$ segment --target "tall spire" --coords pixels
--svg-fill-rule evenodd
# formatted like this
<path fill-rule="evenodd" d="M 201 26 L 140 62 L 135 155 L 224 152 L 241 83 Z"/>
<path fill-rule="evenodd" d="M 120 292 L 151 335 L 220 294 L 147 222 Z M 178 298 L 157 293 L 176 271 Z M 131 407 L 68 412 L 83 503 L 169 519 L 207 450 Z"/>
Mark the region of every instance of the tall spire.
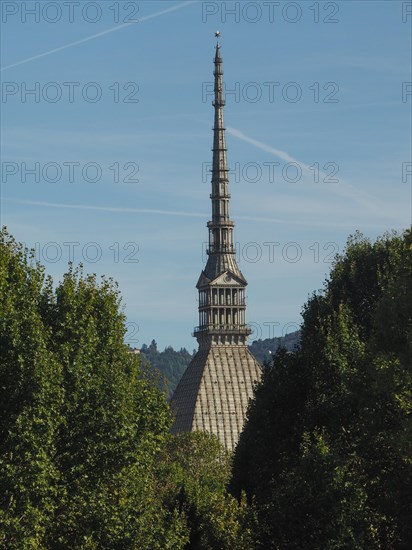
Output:
<path fill-rule="evenodd" d="M 210 196 L 212 205 L 212 219 L 207 224 L 209 232 L 208 260 L 197 284 L 199 292 L 199 325 L 194 331 L 201 346 L 223 343 L 228 344 L 244 344 L 251 331 L 245 323 L 245 288 L 247 283 L 237 265 L 234 241 L 234 222 L 229 219 L 229 170 L 227 164 L 227 152 L 225 136 L 224 113 L 223 75 L 221 49 L 219 42 L 217 41 L 214 60 L 214 123 L 213 132 L 212 192 Z M 215 37 L 219 38 L 220 33 L 216 32 Z"/>
<path fill-rule="evenodd" d="M 209 236 L 208 261 L 196 285 L 199 292 L 199 326 L 193 330 L 199 344 L 199 349 L 187 368 L 174 393 L 171 405 L 176 414 L 172 432 L 177 433 L 199 430 L 211 432 L 229 449 L 234 449 L 242 429 L 249 401 L 253 394 L 254 382 L 260 378 L 260 366 L 247 347 L 247 337 L 252 333 L 245 320 L 246 311 L 245 292 L 247 283 L 237 265 L 233 237 L 234 224 L 229 217 L 228 169 L 227 165 L 224 120 L 223 113 L 224 105 L 222 59 L 218 39 L 214 60 L 214 111 L 212 185 L 212 219 L 208 222 Z M 220 32 L 214 33 L 219 40 Z"/>
<path fill-rule="evenodd" d="M 214 111 L 212 179 L 212 192 L 211 196 L 212 204 L 212 221 L 208 223 L 209 231 L 209 254 L 234 254 L 233 233 L 234 224 L 229 217 L 229 203 L 230 195 L 228 189 L 229 182 L 227 160 L 227 152 L 225 136 L 224 115 L 224 110 L 225 102 L 223 92 L 223 75 L 221 51 L 219 42 L 217 41 L 214 62 L 214 99 L 213 103 Z M 220 33 L 214 33 L 219 37 Z"/>

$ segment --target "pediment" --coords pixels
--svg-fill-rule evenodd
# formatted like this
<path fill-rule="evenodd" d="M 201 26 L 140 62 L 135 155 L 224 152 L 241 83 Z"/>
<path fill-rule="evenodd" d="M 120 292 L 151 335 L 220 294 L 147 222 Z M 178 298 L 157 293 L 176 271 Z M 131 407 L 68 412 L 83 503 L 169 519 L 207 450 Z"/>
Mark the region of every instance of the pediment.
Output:
<path fill-rule="evenodd" d="M 240 278 L 229 270 L 228 270 L 221 274 L 209 283 L 210 286 L 240 286 L 244 287 L 247 284 L 246 281 Z"/>

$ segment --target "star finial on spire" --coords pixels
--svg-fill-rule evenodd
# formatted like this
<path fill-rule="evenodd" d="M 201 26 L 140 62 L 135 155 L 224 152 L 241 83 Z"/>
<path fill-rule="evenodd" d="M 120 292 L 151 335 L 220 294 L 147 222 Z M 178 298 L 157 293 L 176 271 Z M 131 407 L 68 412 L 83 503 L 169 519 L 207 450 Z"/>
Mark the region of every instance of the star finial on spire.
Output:
<path fill-rule="evenodd" d="M 220 35 L 221 37 L 221 33 L 220 31 L 216 31 L 215 34 L 216 39 L 217 37 L 217 43 L 219 40 Z"/>

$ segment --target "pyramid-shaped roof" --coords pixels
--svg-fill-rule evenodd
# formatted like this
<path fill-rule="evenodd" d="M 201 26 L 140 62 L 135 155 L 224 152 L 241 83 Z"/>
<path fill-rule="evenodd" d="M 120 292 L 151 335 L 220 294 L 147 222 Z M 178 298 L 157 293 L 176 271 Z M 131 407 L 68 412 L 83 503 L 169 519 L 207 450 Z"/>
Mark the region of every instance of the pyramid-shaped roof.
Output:
<path fill-rule="evenodd" d="M 258 362 L 244 345 L 234 346 L 225 346 L 212 346 L 207 350 L 200 350 L 193 358 L 176 389 L 171 404 L 176 418 L 172 429 L 173 433 L 187 432 L 196 430 L 207 431 L 215 434 L 226 448 L 233 450 L 236 445 L 244 424 L 249 400 L 253 395 L 253 385 L 260 377 L 262 371 Z"/>

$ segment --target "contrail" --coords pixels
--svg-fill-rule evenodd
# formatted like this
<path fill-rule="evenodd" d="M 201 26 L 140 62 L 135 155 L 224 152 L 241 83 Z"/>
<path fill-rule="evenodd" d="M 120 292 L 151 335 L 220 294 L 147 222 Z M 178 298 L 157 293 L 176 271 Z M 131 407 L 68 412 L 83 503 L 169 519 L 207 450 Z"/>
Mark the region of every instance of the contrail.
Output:
<path fill-rule="evenodd" d="M 132 213 L 155 214 L 176 216 L 193 217 L 200 217 L 204 218 L 206 214 L 191 212 L 173 211 L 157 209 L 147 209 L 124 207 L 115 207 L 101 206 L 77 204 L 58 203 L 54 203 L 42 201 L 36 201 L 12 199 L 4 199 L 10 202 L 21 204 L 59 208 L 75 209 L 90 210 L 107 212 L 128 213 Z"/>
<path fill-rule="evenodd" d="M 132 213 L 147 214 L 164 215 L 182 217 L 192 217 L 206 219 L 207 213 L 190 212 L 155 209 L 148 209 L 125 207 L 114 207 L 78 204 L 56 203 L 41 201 L 19 200 L 20 199 L 5 198 L 4 201 L 33 206 L 42 206 L 52 208 L 57 208 L 81 210 L 87 210 L 118 213 Z M 262 217 L 244 216 L 240 215 L 235 218 L 239 220 L 280 224 L 312 226 L 321 227 L 353 227 L 347 222 L 324 222 L 317 220 L 312 221 L 293 219 L 283 219 L 271 217 Z M 363 226 L 368 227 L 379 227 L 379 225 L 364 222 Z"/>
<path fill-rule="evenodd" d="M 377 211 L 382 217 L 391 218 L 386 213 L 385 205 L 380 201 L 368 193 L 358 189 L 353 185 L 345 182 L 339 177 L 339 185 L 330 186 L 331 190 L 339 195 L 353 200 L 370 210 Z M 257 140 L 246 135 L 240 131 L 229 126 L 226 131 L 231 135 L 279 158 L 287 162 L 292 162 L 298 164 L 301 168 L 309 173 L 313 173 L 310 166 L 294 158 L 284 151 L 275 148 L 263 142 Z M 329 175 L 319 169 L 319 175 L 324 178 Z"/>
<path fill-rule="evenodd" d="M 293 162 L 299 165 L 304 169 L 311 172 L 309 166 L 305 164 L 294 158 L 284 151 L 274 148 L 269 145 L 262 142 L 254 139 L 246 135 L 240 131 L 232 127 L 228 127 L 227 130 L 228 133 L 241 140 L 251 144 L 260 149 L 270 153 L 279 158 L 287 162 Z"/>
<path fill-rule="evenodd" d="M 3 71 L 32 61 L 52 54 L 84 43 L 110 33 L 118 31 L 126 27 L 152 19 L 174 11 L 178 10 L 194 3 L 196 3 L 200 0 L 190 0 L 177 4 L 171 7 L 140 18 L 137 22 L 130 22 L 110 28 L 90 36 L 70 43 L 17 62 L 0 69 Z"/>

